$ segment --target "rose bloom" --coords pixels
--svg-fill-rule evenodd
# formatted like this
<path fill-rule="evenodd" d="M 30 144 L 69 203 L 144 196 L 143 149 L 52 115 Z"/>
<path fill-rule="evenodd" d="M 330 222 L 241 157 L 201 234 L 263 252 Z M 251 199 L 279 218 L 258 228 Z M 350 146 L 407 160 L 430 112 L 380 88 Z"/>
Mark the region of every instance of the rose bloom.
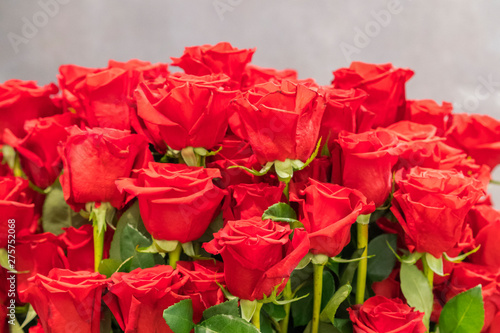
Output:
<path fill-rule="evenodd" d="M 178 295 L 179 289 L 185 284 L 188 279 L 187 277 L 181 278 L 177 270 L 173 270 L 171 266 L 165 265 L 160 265 L 153 267 L 144 269 L 138 268 L 128 273 L 114 273 L 111 277 L 108 286 L 108 293 L 102 298 L 111 311 L 116 319 L 122 330 L 128 332 L 145 333 L 156 332 L 167 333 L 172 332 L 163 318 L 163 311 L 170 306 L 182 300 L 190 297 Z"/>
<path fill-rule="evenodd" d="M 185 73 L 196 75 L 206 75 L 223 73 L 230 77 L 235 87 L 238 88 L 241 82 L 242 76 L 246 66 L 251 60 L 256 49 L 239 49 L 234 47 L 229 43 L 225 42 L 221 42 L 215 45 L 206 45 L 186 47 L 183 55 L 179 58 L 170 57 L 173 61 L 171 66 L 177 66 L 183 69 Z"/>
<path fill-rule="evenodd" d="M 426 328 L 423 322 L 424 313 L 417 311 L 410 307 L 401 300 L 397 298 L 391 299 L 381 296 L 375 296 L 368 299 L 361 305 L 357 305 L 348 309 L 350 318 L 353 323 L 353 329 L 354 333 L 426 333 Z"/>
<path fill-rule="evenodd" d="M 292 231 L 288 224 L 279 223 L 254 217 L 246 220 L 228 221 L 224 228 L 214 234 L 214 239 L 202 245 L 206 251 L 213 254 L 220 254 L 224 262 L 224 275 L 228 290 L 233 295 L 246 300 L 259 300 L 271 295 L 276 288 L 278 294 L 283 290 L 292 272 L 309 250 L 309 243 L 306 232 L 295 228 L 293 239 L 288 239 Z"/>
<path fill-rule="evenodd" d="M 2 137 L 4 129 L 8 128 L 17 137 L 23 137 L 27 134 L 23 127 L 26 120 L 50 116 L 62 112 L 55 105 L 51 99 L 51 95 L 58 93 L 57 85 L 51 84 L 41 87 L 37 86 L 36 81 L 9 80 L 0 85 L 0 143 L 2 143 Z"/>
<path fill-rule="evenodd" d="M 10 239 L 14 239 L 26 234 L 31 234 L 35 232 L 37 228 L 37 218 L 34 211 L 35 205 L 33 202 L 34 196 L 33 191 L 29 188 L 29 184 L 28 180 L 18 177 L 9 176 L 7 177 L 0 177 L 0 215 L 4 219 L 0 225 L 0 248 L 7 248 L 8 240 L 8 235 L 9 225 L 15 225 L 15 238 L 10 237 Z M 9 221 L 14 220 L 15 222 Z"/>
<path fill-rule="evenodd" d="M 219 285 L 225 285 L 223 272 L 224 268 L 223 262 L 212 260 L 198 260 L 194 261 L 178 261 L 177 266 L 180 276 L 189 278 L 181 288 L 179 294 L 191 297 L 193 304 L 193 319 L 196 324 L 201 320 L 203 315 L 203 311 L 213 306 L 225 302 L 225 297 L 223 292 Z"/>
<path fill-rule="evenodd" d="M 467 217 L 466 221 L 473 225 L 473 228 L 476 229 L 475 240 L 476 245 L 480 245 L 479 250 L 475 253 L 471 254 L 468 258 L 470 262 L 494 268 L 500 269 L 500 258 L 499 254 L 500 250 L 500 243 L 498 240 L 498 235 L 500 235 L 500 212 L 486 205 L 479 205 L 472 209 Z"/>
<path fill-rule="evenodd" d="M 410 69 L 394 68 L 391 63 L 378 65 L 359 62 L 352 62 L 349 68 L 342 68 L 333 72 L 334 78 L 332 83 L 335 88 L 346 89 L 357 88 L 364 91 L 369 95 L 363 103 L 363 105 L 369 112 L 373 113 L 373 127 L 385 127 L 391 124 L 404 119 L 408 119 L 406 106 L 405 87 L 405 83 L 413 76 L 414 72 Z"/>
<path fill-rule="evenodd" d="M 25 130 L 28 134 L 23 138 L 18 138 L 7 128 L 4 133 L 4 142 L 14 148 L 19 154 L 21 167 L 28 178 L 38 187 L 44 189 L 52 185 L 59 176 L 62 169 L 62 161 L 57 149 L 58 143 L 66 141 L 68 133 L 64 128 L 76 124 L 77 118 L 73 113 L 65 113 L 65 114 L 25 121 Z"/>
<path fill-rule="evenodd" d="M 264 212 L 271 206 L 279 202 L 283 199 L 283 194 L 284 184 L 282 183 L 278 186 L 271 186 L 266 183 L 258 183 L 256 184 L 245 184 L 233 185 L 229 187 L 229 193 L 226 197 L 223 208 L 223 216 L 225 221 L 230 220 L 234 220 L 245 219 L 257 216 L 257 217 L 261 217 Z"/>
<path fill-rule="evenodd" d="M 427 252 L 438 258 L 445 252 L 453 248 L 461 238 L 465 217 L 471 208 L 479 199 L 484 194 L 480 182 L 473 178 L 465 176 L 461 173 L 454 170 L 439 170 L 415 167 L 408 170 L 399 170 L 396 174 L 395 178 L 397 189 L 393 197 L 391 210 L 403 229 L 405 242 L 411 252 Z"/>
<path fill-rule="evenodd" d="M 400 143 L 397 136 L 393 133 L 384 129 L 379 129 L 357 134 L 351 134 L 344 132 L 339 135 L 338 143 L 340 147 L 340 152 L 334 151 L 332 153 L 333 166 L 332 177 L 335 182 L 347 187 L 358 190 L 366 196 L 368 202 L 373 201 L 377 207 L 381 206 L 388 197 L 392 189 L 392 170 L 398 160 L 398 156 L 403 151 L 404 145 Z"/>
<path fill-rule="evenodd" d="M 443 136 L 448 126 L 448 122 L 453 108 L 452 104 L 447 102 L 442 102 L 441 106 L 432 100 L 407 100 L 406 106 L 409 111 L 409 120 L 415 123 L 424 124 L 430 124 L 435 126 L 439 131 L 439 136 Z"/>
<path fill-rule="evenodd" d="M 143 131 L 154 144 L 159 152 L 164 153 L 167 146 L 175 150 L 180 150 L 187 147 L 202 147 L 208 149 L 212 148 L 221 141 L 225 134 L 228 126 L 226 109 L 229 102 L 236 95 L 236 91 L 227 91 L 222 88 L 227 84 L 229 77 L 222 75 L 213 75 L 200 77 L 178 74 L 169 77 L 165 80 L 148 81 L 141 83 L 135 93 L 138 116 L 142 122 L 140 128 L 134 127 L 138 132 Z"/>
<path fill-rule="evenodd" d="M 493 170 L 500 162 L 500 121 L 486 115 L 472 114 L 474 115 L 464 114 L 454 114 L 452 118 L 452 122 L 446 134 L 447 139 L 446 143 L 452 146 L 462 149 L 475 160 L 477 164 L 485 164 Z"/>
<path fill-rule="evenodd" d="M 295 201 L 299 203 L 299 218 L 308 234 L 310 242 L 310 249 L 313 254 L 325 254 L 330 257 L 334 257 L 339 254 L 342 250 L 350 241 L 350 228 L 360 214 L 370 214 L 375 208 L 372 203 L 368 205 L 366 199 L 361 192 L 334 184 L 322 183 L 310 179 L 309 185 L 302 191 L 298 197 L 291 196 L 291 201 Z"/>
<path fill-rule="evenodd" d="M 168 75 L 167 64 L 152 64 L 148 62 L 133 59 L 126 62 L 119 62 L 110 60 L 107 68 L 88 68 L 72 65 L 64 65 L 59 68 L 60 75 L 58 77 L 62 93 L 62 100 L 65 110 L 72 110 L 85 120 L 87 126 L 113 128 L 123 130 L 130 130 L 135 111 L 133 97 L 133 93 L 139 83 L 145 80 Z"/>
<path fill-rule="evenodd" d="M 79 332 L 100 333 L 101 311 L 101 303 L 102 295 L 107 281 L 104 275 L 93 272 L 75 272 L 64 269 L 54 268 L 45 276 L 39 274 L 27 280 L 29 284 L 28 288 L 21 292 L 19 296 L 22 301 L 31 304 L 38 315 L 39 319 L 45 333 L 56 333 Z"/>
<path fill-rule="evenodd" d="M 45 232 L 45 233 L 30 235 L 25 235 L 17 238 L 16 243 L 16 270 L 20 272 L 17 276 L 17 288 L 19 292 L 25 290 L 29 285 L 28 279 L 38 274 L 45 276 L 50 272 L 52 268 L 69 268 L 69 264 L 64 252 L 65 246 L 63 242 L 58 239 L 53 233 Z"/>
<path fill-rule="evenodd" d="M 135 170 L 134 178 L 121 179 L 116 182 L 119 189 L 138 198 L 141 215 L 147 230 L 156 240 L 176 240 L 182 243 L 190 242 L 201 237 L 219 211 L 220 205 L 225 192 L 213 184 L 212 180 L 220 176 L 219 170 L 200 167 L 191 167 L 180 164 L 157 163 L 151 162 L 148 169 Z"/>
<path fill-rule="evenodd" d="M 271 82 L 279 84 L 282 80 L 297 80 L 298 75 L 296 71 L 292 69 L 277 70 L 273 68 L 264 68 L 251 64 L 247 64 L 244 71 L 241 82 L 241 90 L 244 91 L 251 89 L 255 85 L 264 83 Z"/>
<path fill-rule="evenodd" d="M 239 98 L 232 102 L 231 107 L 232 116 L 230 120 L 230 125 L 233 132 L 242 138 L 248 139 L 257 158 L 261 164 L 278 160 L 283 162 L 287 159 L 305 161 L 309 158 L 316 148 L 324 107 L 323 97 L 314 90 L 303 84 L 296 84 L 290 81 L 284 81 L 279 85 L 269 83 L 256 86 L 246 93 L 245 97 Z"/>
<path fill-rule="evenodd" d="M 133 169 L 140 168 L 147 164 L 152 158 L 147 142 L 143 136 L 124 131 L 107 128 L 97 128 L 81 130 L 75 126 L 68 129 L 69 135 L 66 142 L 58 147 L 63 163 L 64 171 L 60 179 L 66 202 L 76 211 L 84 209 L 87 202 L 109 202 L 114 208 L 121 208 L 125 201 L 125 196 L 118 191 L 115 182 L 118 178 L 130 176 Z"/>

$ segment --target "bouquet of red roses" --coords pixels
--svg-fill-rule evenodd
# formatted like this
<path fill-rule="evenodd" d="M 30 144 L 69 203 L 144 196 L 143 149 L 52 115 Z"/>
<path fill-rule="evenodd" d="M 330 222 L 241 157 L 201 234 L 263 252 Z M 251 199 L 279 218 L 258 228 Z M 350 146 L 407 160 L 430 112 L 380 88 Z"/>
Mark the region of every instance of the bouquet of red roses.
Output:
<path fill-rule="evenodd" d="M 312 79 L 298 79 L 295 70 L 263 68 L 250 64 L 255 49 L 236 49 L 228 43 L 189 47 L 170 64 L 132 60 L 125 62 L 110 61 L 106 68 L 87 68 L 74 65 L 61 65 L 57 83 L 40 87 L 33 81 L 10 80 L 0 85 L 0 265 L 0 331 L 58 332 L 175 332 L 357 332 L 500 332 L 500 212 L 494 209 L 487 193 L 491 170 L 500 162 L 500 122 L 484 115 L 453 114 L 451 103 L 405 99 L 405 84 L 414 74 L 408 69 L 357 62 L 333 72 L 332 85 L 320 86 Z M 171 66 L 180 67 L 184 72 L 171 72 Z"/>

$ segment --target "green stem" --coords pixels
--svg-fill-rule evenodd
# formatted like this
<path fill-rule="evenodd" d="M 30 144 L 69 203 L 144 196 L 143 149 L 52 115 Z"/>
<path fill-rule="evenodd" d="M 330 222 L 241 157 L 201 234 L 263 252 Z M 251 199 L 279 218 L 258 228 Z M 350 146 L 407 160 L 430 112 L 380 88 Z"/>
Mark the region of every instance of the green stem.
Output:
<path fill-rule="evenodd" d="M 260 331 L 260 317 L 261 309 L 263 305 L 263 303 L 259 302 L 257 302 L 256 308 L 251 321 L 254 326 Z"/>
<path fill-rule="evenodd" d="M 289 303 L 284 305 L 285 315 L 285 316 L 280 323 L 281 327 L 281 332 L 283 333 L 287 333 L 288 329 L 290 315 L 291 303 Z M 292 294 L 291 281 L 289 280 L 286 285 L 283 291 L 283 300 L 288 300 L 292 299 Z"/>
<path fill-rule="evenodd" d="M 360 260 L 358 265 L 357 274 L 356 298 L 355 300 L 356 304 L 361 304 L 364 302 L 365 290 L 366 286 L 367 264 L 368 242 L 368 237 L 369 223 L 361 223 L 357 222 L 357 249 L 365 248 L 362 254 L 363 259 Z"/>
<path fill-rule="evenodd" d="M 169 265 L 174 269 L 176 268 L 176 264 L 178 260 L 179 261 L 181 253 L 182 253 L 182 247 L 180 243 L 179 242 L 175 249 L 171 252 L 167 253 L 169 254 Z"/>
<path fill-rule="evenodd" d="M 20 155 L 16 151 L 15 156 L 13 169 L 13 173 L 15 177 L 23 177 L 23 173 L 20 162 Z"/>
<path fill-rule="evenodd" d="M 314 286 L 313 310 L 312 323 L 312 328 L 311 333 L 317 333 L 319 328 L 319 321 L 321 306 L 322 291 L 323 283 L 323 275 L 324 265 L 318 264 L 314 264 L 313 278 Z"/>

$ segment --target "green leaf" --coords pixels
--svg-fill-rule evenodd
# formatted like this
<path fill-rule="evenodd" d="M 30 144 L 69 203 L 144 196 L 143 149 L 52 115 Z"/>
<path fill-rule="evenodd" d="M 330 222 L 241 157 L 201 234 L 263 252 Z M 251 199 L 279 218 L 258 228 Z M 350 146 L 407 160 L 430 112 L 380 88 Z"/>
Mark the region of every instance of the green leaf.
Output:
<path fill-rule="evenodd" d="M 208 319 L 213 316 L 221 314 L 225 314 L 237 317 L 239 316 L 238 299 L 234 299 L 220 304 L 218 304 L 207 309 L 203 312 L 203 317 L 204 319 Z"/>
<path fill-rule="evenodd" d="M 439 258 L 436 258 L 429 253 L 425 253 L 425 259 L 430 269 L 435 273 L 440 276 L 444 276 L 443 267 L 443 257 Z"/>
<path fill-rule="evenodd" d="M 368 248 L 368 255 L 373 255 L 374 257 L 368 261 L 367 274 L 370 281 L 375 282 L 381 281 L 387 278 L 392 271 L 396 262 L 396 259 L 393 255 L 391 249 L 387 245 L 388 242 L 391 246 L 396 249 L 397 235 L 393 234 L 383 234 L 370 241 Z"/>
<path fill-rule="evenodd" d="M 351 319 L 337 318 L 335 320 L 334 327 L 341 333 L 352 333 L 353 329 L 352 328 L 352 324 L 350 320 Z"/>
<path fill-rule="evenodd" d="M 318 333 L 341 333 L 338 329 L 331 324 L 329 323 L 321 322 L 320 320 L 318 328 Z M 309 322 L 303 333 L 311 333 L 312 331 L 312 322 Z"/>
<path fill-rule="evenodd" d="M 313 299 L 313 295 L 314 289 L 312 280 L 308 280 L 304 286 L 296 293 L 295 297 L 302 297 L 308 294 L 308 296 L 297 301 L 292 303 L 291 307 L 294 324 L 296 326 L 302 326 L 306 325 L 312 317 Z M 323 309 L 334 294 L 334 280 L 332 274 L 327 270 L 323 270 L 323 283 L 322 296 L 321 309 Z"/>
<path fill-rule="evenodd" d="M 342 274 L 341 278 L 340 279 L 340 285 L 351 284 L 352 286 L 352 281 L 354 277 L 354 275 L 359 263 L 358 261 L 354 261 L 354 262 L 349 263 Z M 362 249 L 358 249 L 352 254 L 351 258 L 353 259 L 361 257 L 362 254 L 364 250 L 364 248 L 360 248 Z"/>
<path fill-rule="evenodd" d="M 253 325 L 240 318 L 233 316 L 222 314 L 216 315 L 200 323 L 199 325 L 195 326 L 195 333 L 259 333 L 259 330 Z"/>
<path fill-rule="evenodd" d="M 296 213 L 291 206 L 285 203 L 280 202 L 272 205 L 264 212 L 262 216 L 262 220 L 270 219 L 277 222 L 285 222 L 289 223 L 298 222 Z"/>
<path fill-rule="evenodd" d="M 122 256 L 120 250 L 121 235 L 124 228 L 129 225 L 139 230 L 142 234 L 146 235 L 148 234 L 142 222 L 138 202 L 137 200 L 133 205 L 122 214 L 117 224 L 116 229 L 114 233 L 110 248 L 110 258 L 118 260 L 124 260 L 129 257 Z"/>
<path fill-rule="evenodd" d="M 52 186 L 52 190 L 48 193 L 43 204 L 42 221 L 43 231 L 50 232 L 56 235 L 63 233 L 62 228 L 73 226 L 73 227 L 78 228 L 85 224 L 89 224 L 89 220 L 84 218 L 78 213 L 73 211 L 65 201 L 63 192 L 60 184 L 58 181 Z"/>
<path fill-rule="evenodd" d="M 131 257 L 133 257 L 129 265 L 128 269 L 129 271 L 139 267 L 144 268 L 153 267 L 155 264 L 163 262 L 163 259 L 158 254 L 144 253 L 140 253 L 137 251 L 137 247 L 144 247 L 150 244 L 151 240 L 146 237 L 135 228 L 130 225 L 126 225 L 122 232 L 121 236 L 120 247 L 121 258 L 124 259 Z"/>
<path fill-rule="evenodd" d="M 439 320 L 439 333 L 478 333 L 481 331 L 484 324 L 484 316 L 485 316 L 481 285 L 479 285 L 457 295 L 447 302 L 443 308 Z"/>
<path fill-rule="evenodd" d="M 344 300 L 348 297 L 352 290 L 351 284 L 347 284 L 340 287 L 335 293 L 329 301 L 323 310 L 320 315 L 320 320 L 324 322 L 330 322 L 334 324 L 335 315 L 338 308 Z"/>
<path fill-rule="evenodd" d="M 27 313 L 23 323 L 22 322 L 21 329 L 23 329 L 37 316 L 37 314 L 31 304 L 29 304 L 28 312 Z"/>
<path fill-rule="evenodd" d="M 112 259 L 103 259 L 100 264 L 99 267 L 99 273 L 103 274 L 104 275 L 108 278 L 115 272 L 117 271 L 120 266 L 122 262 L 120 260 Z"/>
<path fill-rule="evenodd" d="M 193 319 L 193 314 L 192 299 L 186 299 L 181 301 L 174 304 L 163 311 L 163 317 L 167 324 L 174 333 L 189 333 L 194 326 Z"/>
<path fill-rule="evenodd" d="M 425 313 L 423 321 L 424 323 L 428 323 L 432 311 L 434 298 L 433 297 L 431 286 L 422 272 L 414 265 L 402 263 L 400 273 L 401 289 L 409 305 L 416 308 L 417 310 Z"/>
<path fill-rule="evenodd" d="M 283 306 L 272 303 L 267 303 L 263 305 L 263 310 L 271 317 L 275 320 L 279 321 L 286 317 L 286 313 Z"/>
<path fill-rule="evenodd" d="M 251 300 L 241 299 L 240 301 L 241 317 L 248 322 L 251 320 L 257 308 L 257 300 L 249 301 Z"/>

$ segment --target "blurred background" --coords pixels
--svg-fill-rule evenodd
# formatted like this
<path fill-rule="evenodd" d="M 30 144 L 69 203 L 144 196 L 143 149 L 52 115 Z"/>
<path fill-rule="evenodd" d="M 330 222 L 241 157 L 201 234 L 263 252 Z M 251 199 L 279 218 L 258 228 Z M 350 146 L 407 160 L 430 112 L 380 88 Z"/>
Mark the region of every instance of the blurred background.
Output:
<path fill-rule="evenodd" d="M 500 2 L 481 0 L 442 0 L 429 2 L 406 0 L 349 0 L 317 0 L 313 1 L 287 0 L 266 1 L 262 0 L 85 0 L 32 0 L 28 1 L 2 0 L 0 4 L 0 83 L 12 78 L 38 81 L 40 85 L 55 81 L 59 65 L 70 63 L 90 67 L 105 67 L 109 59 L 124 61 L 133 58 L 155 62 L 170 62 L 170 56 L 180 56 L 185 46 L 208 44 L 227 41 L 239 48 L 258 48 L 251 62 L 262 67 L 291 68 L 298 70 L 300 78 L 312 77 L 320 84 L 328 84 L 332 79 L 332 70 L 349 65 L 352 60 L 376 63 L 392 62 L 396 67 L 407 67 L 415 70 L 415 76 L 407 83 L 407 99 L 434 99 L 439 103 L 446 101 L 453 103 L 456 112 L 481 113 L 500 119 L 500 27 L 497 16 L 500 11 Z M 491 185 L 491 190 L 498 209 L 500 202 L 500 186 Z M 500 181 L 500 171 L 498 167 L 492 176 Z"/>

